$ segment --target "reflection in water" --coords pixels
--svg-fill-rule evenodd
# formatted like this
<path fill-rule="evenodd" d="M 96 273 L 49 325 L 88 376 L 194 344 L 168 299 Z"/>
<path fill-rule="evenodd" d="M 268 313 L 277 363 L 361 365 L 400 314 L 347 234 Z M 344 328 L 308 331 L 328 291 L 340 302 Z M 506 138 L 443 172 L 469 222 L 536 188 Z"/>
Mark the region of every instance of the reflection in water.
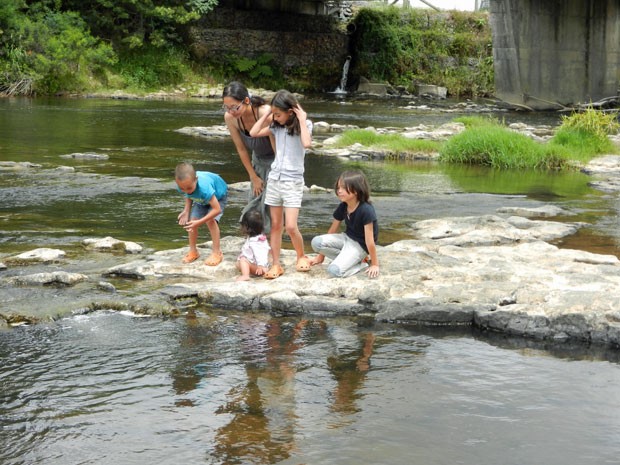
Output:
<path fill-rule="evenodd" d="M 272 464 L 290 458 L 296 451 L 296 438 L 299 434 L 298 417 L 301 408 L 297 397 L 304 389 L 304 381 L 298 376 L 308 363 L 300 351 L 305 348 L 324 347 L 325 365 L 334 382 L 328 397 L 333 415 L 329 428 L 340 428 L 355 421 L 353 415 L 362 411 L 358 403 L 366 376 L 369 370 L 375 335 L 370 331 L 351 334 L 335 325 L 332 329 L 326 321 L 319 320 L 248 317 L 241 317 L 232 327 L 229 319 L 226 329 L 218 324 L 206 324 L 196 319 L 188 319 L 184 331 L 180 334 L 176 364 L 172 370 L 172 384 L 175 394 L 175 406 L 199 408 L 200 398 L 190 394 L 216 374 L 223 364 L 235 363 L 243 367 L 243 374 L 238 371 L 225 390 L 221 402 L 213 412 L 224 420 L 214 433 L 214 442 L 208 453 L 211 459 L 223 464 L 243 463 Z M 231 346 L 231 338 L 236 341 Z"/>
<path fill-rule="evenodd" d="M 133 318 L 116 313 L 100 312 L 66 319 L 44 326 L 19 328 L 0 333 L 0 463 L 14 465 L 41 463 L 48 465 L 90 464 L 105 465 L 156 463 L 160 465 L 201 464 L 358 465 L 362 463 L 498 465 L 590 463 L 616 463 L 620 442 L 619 355 L 612 350 L 601 352 L 575 345 L 566 353 L 561 345 L 479 334 L 472 338 L 469 330 L 405 328 L 342 318 L 326 319 L 273 318 L 266 315 L 208 311 L 192 319 Z"/>
<path fill-rule="evenodd" d="M 333 397 L 333 404 L 331 408 L 335 412 L 346 414 L 356 413 L 360 410 L 356 403 L 361 394 L 359 392 L 370 366 L 370 359 L 375 341 L 375 337 L 373 333 L 363 333 L 358 335 L 361 344 L 361 348 L 349 354 L 340 354 L 337 356 L 330 356 L 328 359 L 328 366 L 333 376 L 337 381 L 337 385 Z"/>
<path fill-rule="evenodd" d="M 295 378 L 296 372 L 295 359 L 296 351 L 305 343 L 300 332 L 311 322 L 305 319 L 291 325 L 277 319 L 273 319 L 264 324 L 248 321 L 242 322 L 241 345 L 243 351 L 244 365 L 247 377 L 241 385 L 233 386 L 227 394 L 228 402 L 217 410 L 217 414 L 228 414 L 231 420 L 218 430 L 213 455 L 226 463 L 236 463 L 243 458 L 254 463 L 272 464 L 287 458 L 295 448 L 296 420 Z"/>

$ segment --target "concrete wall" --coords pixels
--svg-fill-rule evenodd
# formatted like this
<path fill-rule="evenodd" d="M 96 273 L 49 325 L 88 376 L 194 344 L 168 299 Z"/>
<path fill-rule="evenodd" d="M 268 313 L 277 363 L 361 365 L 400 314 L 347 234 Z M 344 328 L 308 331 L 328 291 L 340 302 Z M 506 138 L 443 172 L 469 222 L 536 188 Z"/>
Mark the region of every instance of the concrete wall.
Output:
<path fill-rule="evenodd" d="M 315 15 L 324 13 L 326 8 L 325 4 L 325 0 L 221 0 L 217 3 L 220 7 L 261 11 L 259 10 L 270 11 L 285 12 Z"/>
<path fill-rule="evenodd" d="M 322 76 L 327 76 L 324 90 L 333 90 L 339 85 L 343 65 L 348 55 L 349 38 L 346 33 L 339 29 L 337 19 L 333 17 L 285 11 L 272 11 L 266 3 L 287 3 L 278 1 L 272 2 L 264 1 L 260 9 L 255 9 L 255 3 L 241 0 L 220 1 L 220 6 L 210 13 L 195 27 L 190 30 L 192 49 L 197 57 L 212 60 L 221 56 L 233 54 L 253 59 L 265 53 L 269 53 L 274 56 L 273 63 L 281 67 L 285 75 L 298 75 L 301 69 L 320 70 Z M 244 3 L 252 3 L 247 8 L 238 6 Z M 306 2 L 316 4 L 323 2 Z"/>
<path fill-rule="evenodd" d="M 618 96 L 620 84 L 620 0 L 491 0 L 490 6 L 494 53 L 496 96 L 507 102 L 524 105 L 536 109 L 557 109 L 561 105 L 595 102 L 605 97 Z"/>

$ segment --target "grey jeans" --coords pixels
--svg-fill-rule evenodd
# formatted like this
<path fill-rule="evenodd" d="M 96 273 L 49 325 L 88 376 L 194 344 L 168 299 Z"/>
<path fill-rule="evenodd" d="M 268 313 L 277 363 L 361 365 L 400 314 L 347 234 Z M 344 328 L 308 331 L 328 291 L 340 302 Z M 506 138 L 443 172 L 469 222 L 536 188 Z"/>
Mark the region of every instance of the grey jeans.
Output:
<path fill-rule="evenodd" d="M 368 267 L 368 263 L 362 262 L 368 253 L 363 249 L 359 243 L 350 238 L 345 233 L 338 233 L 336 234 L 327 234 L 314 237 L 310 243 L 314 251 L 323 255 L 332 260 L 327 269 L 328 273 L 335 277 L 348 277 Z"/>

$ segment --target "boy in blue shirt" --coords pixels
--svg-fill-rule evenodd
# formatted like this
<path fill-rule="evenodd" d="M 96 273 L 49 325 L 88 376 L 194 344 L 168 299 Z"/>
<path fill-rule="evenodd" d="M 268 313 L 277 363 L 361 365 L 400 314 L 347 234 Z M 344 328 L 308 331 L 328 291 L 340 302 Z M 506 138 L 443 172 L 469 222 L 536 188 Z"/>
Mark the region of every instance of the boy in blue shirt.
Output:
<path fill-rule="evenodd" d="M 216 266 L 224 259 L 220 246 L 220 236 L 219 221 L 223 214 L 227 201 L 228 188 L 226 182 L 217 174 L 205 171 L 196 171 L 190 163 L 183 162 L 178 164 L 175 170 L 175 180 L 178 191 L 184 194 L 185 204 L 183 211 L 178 215 L 178 224 L 188 231 L 189 245 L 189 251 L 183 259 L 183 263 L 191 263 L 200 257 L 197 249 L 198 227 L 206 224 L 210 232 L 212 241 L 212 252 L 204 264 L 210 266 Z"/>

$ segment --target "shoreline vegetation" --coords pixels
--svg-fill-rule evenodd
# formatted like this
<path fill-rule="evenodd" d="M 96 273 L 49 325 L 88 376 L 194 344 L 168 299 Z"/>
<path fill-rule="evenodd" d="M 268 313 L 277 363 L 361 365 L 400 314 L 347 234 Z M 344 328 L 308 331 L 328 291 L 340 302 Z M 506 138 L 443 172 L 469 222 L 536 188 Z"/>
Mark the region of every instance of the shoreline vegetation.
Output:
<path fill-rule="evenodd" d="M 77 0 L 51 2 L 43 0 L 5 0 L 0 7 L 0 93 L 9 96 L 41 96 L 120 92 L 136 94 L 155 92 L 159 89 L 195 88 L 206 82 L 209 86 L 237 79 L 252 87 L 286 88 L 297 93 L 325 92 L 328 81 L 335 87 L 341 80 L 341 69 L 333 77 L 302 68 L 284 71 L 284 66 L 267 53 L 257 56 L 246 56 L 234 49 L 224 56 L 198 55 L 194 50 L 200 46 L 192 41 L 191 28 L 201 28 L 201 19 L 214 14 L 219 2 L 215 0 L 137 0 L 129 3 L 99 2 L 84 3 Z M 335 32 L 348 36 L 351 58 L 348 81 L 352 89 L 363 78 L 373 82 L 381 82 L 410 93 L 420 84 L 432 84 L 447 87 L 449 96 L 458 98 L 492 96 L 494 92 L 492 42 L 488 13 L 449 11 L 439 13 L 423 9 L 406 9 L 378 4 L 354 9 L 352 16 L 345 21 L 334 22 L 327 18 Z"/>
<path fill-rule="evenodd" d="M 274 61 L 261 64 L 260 73 L 251 58 L 239 56 L 218 61 L 216 57 L 199 60 L 191 53 L 193 45 L 187 32 L 218 7 L 218 0 L 208 0 L 156 2 L 137 0 L 130 6 L 98 2 L 90 6 L 76 0 L 65 0 L 61 2 L 6 0 L 0 8 L 0 92 L 3 96 L 55 96 L 159 99 L 197 97 L 220 98 L 218 87 L 233 79 L 241 80 L 249 87 L 285 88 L 300 93 L 325 92 L 325 77 L 314 83 L 310 72 L 305 76 L 284 75 Z M 349 80 L 354 85 L 362 79 L 384 83 L 404 95 L 412 95 L 419 84 L 430 83 L 447 88 L 449 97 L 489 97 L 493 95 L 493 70 L 492 41 L 488 13 L 451 11 L 436 13 L 423 9 L 402 9 L 391 5 L 354 8 L 352 17 L 338 27 L 355 31 L 350 37 L 351 61 Z M 541 144 L 506 128 L 499 121 L 481 118 L 462 119 L 467 129 L 441 144 L 406 139 L 398 135 L 372 135 L 359 130 L 342 136 L 343 140 L 372 147 L 377 146 L 396 153 L 438 152 L 442 162 L 484 165 L 499 169 L 574 169 L 601 153 L 617 153 L 617 148 L 606 137 L 619 131 L 616 114 L 597 111 L 593 105 L 563 118 L 561 126 L 548 144 Z"/>
<path fill-rule="evenodd" d="M 380 134 L 367 129 L 357 129 L 345 131 L 332 146 L 341 148 L 359 144 L 367 148 L 376 148 L 385 150 L 391 153 L 439 153 L 438 161 L 447 163 L 489 166 L 495 169 L 515 169 L 558 170 L 579 169 L 594 158 L 602 154 L 617 154 L 620 148 L 615 146 L 608 136 L 617 134 L 620 127 L 615 115 L 606 113 L 590 108 L 583 112 L 570 115 L 563 115 L 561 124 L 549 141 L 543 144 L 510 129 L 497 119 L 477 116 L 457 118 L 453 121 L 464 124 L 465 130 L 450 137 L 445 142 L 411 139 L 399 134 Z"/>

